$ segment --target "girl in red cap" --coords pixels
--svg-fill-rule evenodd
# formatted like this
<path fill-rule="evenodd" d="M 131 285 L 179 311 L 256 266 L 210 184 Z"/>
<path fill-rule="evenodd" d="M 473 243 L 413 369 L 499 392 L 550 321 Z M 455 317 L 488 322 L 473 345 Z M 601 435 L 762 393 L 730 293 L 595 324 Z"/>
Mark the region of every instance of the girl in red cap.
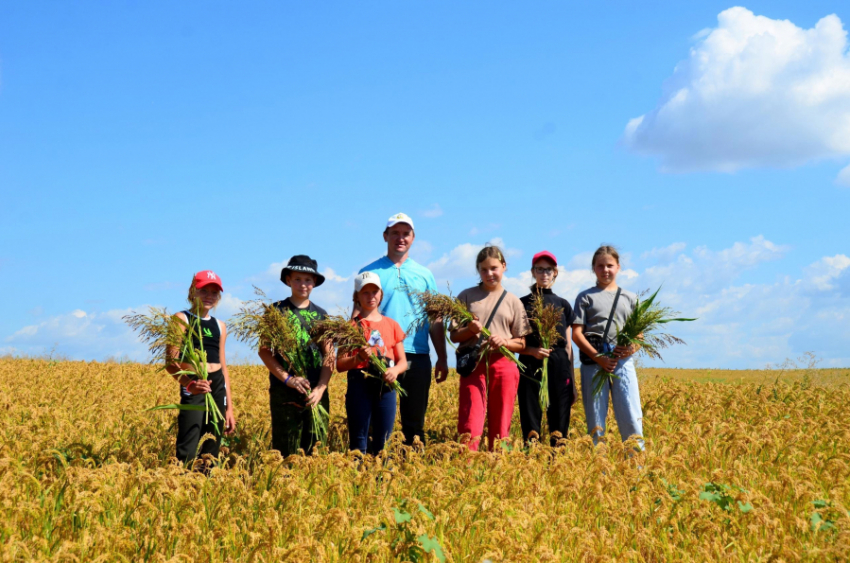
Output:
<path fill-rule="evenodd" d="M 479 343 L 485 347 L 485 356 L 468 375 L 462 376 L 460 380 L 458 433 L 470 435 L 469 449 L 477 452 L 483 429 L 486 409 L 488 424 L 489 450 L 493 449 L 495 440 L 509 438 L 511 421 L 520 377 L 517 366 L 498 352 L 502 345 L 512 352 L 518 352 L 525 348 L 525 336 L 531 332 L 525 309 L 519 299 L 502 287 L 501 281 L 507 267 L 503 252 L 497 246 L 485 246 L 476 257 L 476 268 L 481 280 L 478 286 L 466 289 L 458 295 L 458 299 L 464 302 L 469 310 L 478 319 L 461 328 L 454 328 L 450 334 L 451 341 L 459 343 L 458 355 Z M 481 331 L 486 324 L 492 335 L 487 343 L 482 342 Z"/>
<path fill-rule="evenodd" d="M 556 295 L 552 288 L 558 276 L 557 260 L 553 254 L 544 250 L 533 257 L 531 271 L 536 282 L 531 287 L 531 293 L 521 299 L 528 315 L 532 315 L 534 298 L 541 294 L 545 304 L 562 310 L 561 319 L 557 327 L 560 338 L 550 349 L 542 348 L 537 327 L 532 326 L 534 332 L 527 337 L 525 347 L 520 353 L 520 361 L 525 367 L 519 382 L 518 398 L 523 438 L 528 440 L 533 432 L 541 436 L 542 411 L 539 398 L 543 359 L 548 356 L 548 386 L 550 403 L 547 410 L 550 444 L 554 447 L 558 442 L 555 432 L 566 438 L 569 428 L 571 409 L 576 397 L 571 346 L 571 330 L 572 308 L 569 301 Z"/>
<path fill-rule="evenodd" d="M 208 379 L 203 381 L 185 374 L 175 375 L 179 370 L 190 370 L 191 366 L 180 363 L 180 351 L 176 346 L 166 351 L 176 362 L 166 368 L 181 385 L 181 405 L 205 405 L 204 393 L 212 393 L 219 410 L 225 415 L 224 432 L 229 435 L 235 431 L 235 420 L 230 392 L 229 377 L 225 359 L 225 343 L 227 332 L 224 324 L 208 314 L 220 302 L 222 289 L 221 280 L 214 272 L 206 270 L 195 274 L 187 297 L 192 307 L 175 315 L 188 325 L 199 321 L 201 337 L 193 333 L 193 347 L 200 348 L 202 344 L 207 356 Z M 185 464 L 191 462 L 200 454 L 210 454 L 215 457 L 219 455 L 220 437 L 211 423 L 207 423 L 207 412 L 182 410 L 178 414 L 178 431 L 176 445 L 176 457 Z M 211 434 L 216 438 L 205 440 L 198 451 L 199 440 L 206 434 Z"/>

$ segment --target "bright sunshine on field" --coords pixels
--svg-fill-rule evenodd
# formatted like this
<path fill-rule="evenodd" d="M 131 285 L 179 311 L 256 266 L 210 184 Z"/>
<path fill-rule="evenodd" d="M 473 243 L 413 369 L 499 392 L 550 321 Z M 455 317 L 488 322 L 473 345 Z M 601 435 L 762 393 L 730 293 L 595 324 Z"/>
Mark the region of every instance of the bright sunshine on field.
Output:
<path fill-rule="evenodd" d="M 630 458 L 613 427 L 606 442 L 594 449 L 586 431 L 580 402 L 573 407 L 573 420 L 564 447 L 550 449 L 547 439 L 524 449 L 516 420 L 514 441 L 497 453 L 473 453 L 456 441 L 457 375 L 433 387 L 427 423 L 429 444 L 425 450 L 401 446 L 399 437 L 376 459 L 347 452 L 343 377 L 332 378 L 329 441 L 314 457 L 296 456 L 284 459 L 269 450 L 268 371 L 256 366 L 232 366 L 234 392 L 238 397 L 238 433 L 228 446 L 224 464 L 205 474 L 185 470 L 173 461 L 175 414 L 143 411 L 150 405 L 173 401 L 176 392 L 171 378 L 148 365 L 3 358 L 0 362 L 0 492 L 0 554 L 2 560 L 111 561 L 608 561 L 841 561 L 850 550 L 850 427 L 847 423 L 850 370 L 780 369 L 760 371 L 723 371 L 641 368 L 640 373 L 647 451 Z"/>

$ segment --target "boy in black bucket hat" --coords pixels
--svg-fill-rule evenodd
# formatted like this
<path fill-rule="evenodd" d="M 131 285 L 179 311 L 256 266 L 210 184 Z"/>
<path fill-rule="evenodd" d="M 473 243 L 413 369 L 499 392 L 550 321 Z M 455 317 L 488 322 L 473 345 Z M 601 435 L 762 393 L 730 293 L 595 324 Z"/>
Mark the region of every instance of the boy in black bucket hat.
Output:
<path fill-rule="evenodd" d="M 312 432 L 310 408 L 320 403 L 329 413 L 329 400 L 327 388 L 335 361 L 332 344 L 320 350 L 310 340 L 309 331 L 312 325 L 326 316 L 327 312 L 310 300 L 311 292 L 325 281 L 325 277 L 318 272 L 317 262 L 307 255 L 295 255 L 281 271 L 281 281 L 291 289 L 291 296 L 272 305 L 295 319 L 307 369 L 307 377 L 295 376 L 287 372 L 288 364 L 281 356 L 266 348 L 260 348 L 259 355 L 269 371 L 270 385 L 269 389 L 272 424 L 272 449 L 278 450 L 283 457 L 297 453 L 300 448 L 309 455 L 318 439 Z"/>
<path fill-rule="evenodd" d="M 290 283 L 286 279 L 295 272 L 310 274 L 314 277 L 314 287 L 318 287 L 324 283 L 325 277 L 317 271 L 317 261 L 306 255 L 296 255 L 291 258 L 286 266 L 282 269 L 280 278 L 283 283 L 290 287 Z"/>

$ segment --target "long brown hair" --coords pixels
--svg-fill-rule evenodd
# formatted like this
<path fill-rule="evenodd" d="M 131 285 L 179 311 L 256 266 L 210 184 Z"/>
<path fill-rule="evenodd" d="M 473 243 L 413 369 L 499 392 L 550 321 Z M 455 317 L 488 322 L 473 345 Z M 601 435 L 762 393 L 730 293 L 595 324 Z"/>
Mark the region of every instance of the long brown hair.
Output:
<path fill-rule="evenodd" d="M 595 267 L 595 263 L 598 257 L 607 255 L 612 257 L 619 266 L 620 260 L 619 254 L 617 250 L 614 246 L 608 245 L 602 245 L 594 252 L 591 264 L 591 268 Z"/>
<path fill-rule="evenodd" d="M 504 266 L 507 266 L 504 254 L 498 246 L 488 244 L 478 252 L 475 265 L 476 273 L 478 273 L 478 269 L 480 264 L 487 259 L 492 258 L 499 260 Z M 479 282 L 480 287 L 484 282 Z"/>

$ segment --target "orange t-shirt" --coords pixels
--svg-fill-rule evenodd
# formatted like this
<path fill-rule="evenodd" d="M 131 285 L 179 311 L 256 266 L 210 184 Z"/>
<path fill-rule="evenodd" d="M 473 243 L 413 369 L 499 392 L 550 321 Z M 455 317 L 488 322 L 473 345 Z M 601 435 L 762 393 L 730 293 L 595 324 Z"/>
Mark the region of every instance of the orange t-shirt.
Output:
<path fill-rule="evenodd" d="M 403 342 L 406 336 L 398 323 L 390 317 L 383 316 L 379 321 L 370 321 L 363 319 L 361 323 L 364 335 L 367 341 L 374 343 L 371 347 L 373 353 L 379 352 L 384 356 L 396 362 L 394 347 L 397 343 Z M 367 368 L 370 362 L 364 361 L 357 365 L 357 369 Z"/>

